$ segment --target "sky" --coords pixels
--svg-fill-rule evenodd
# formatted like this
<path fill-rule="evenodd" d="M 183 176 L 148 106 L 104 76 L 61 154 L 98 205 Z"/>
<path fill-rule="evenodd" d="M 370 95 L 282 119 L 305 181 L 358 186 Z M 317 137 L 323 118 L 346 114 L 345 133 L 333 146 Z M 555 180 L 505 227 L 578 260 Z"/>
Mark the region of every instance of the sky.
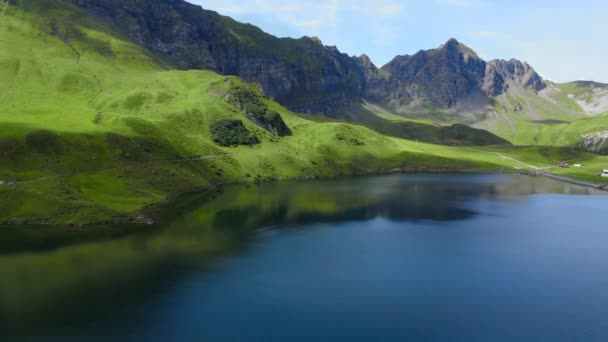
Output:
<path fill-rule="evenodd" d="M 377 66 L 382 66 L 397 55 L 412 54 L 420 50 L 437 47 L 452 37 L 474 49 L 481 57 L 487 60 L 498 58 L 505 59 L 514 58 L 529 62 L 544 78 L 558 82 L 565 82 L 577 80 L 591 80 L 608 83 L 608 0 L 441 0 L 192 0 L 188 1 L 216 11 L 242 22 L 251 23 L 276 36 L 285 37 L 317 36 L 327 45 L 337 46 L 340 51 L 353 55 L 367 54 Z"/>

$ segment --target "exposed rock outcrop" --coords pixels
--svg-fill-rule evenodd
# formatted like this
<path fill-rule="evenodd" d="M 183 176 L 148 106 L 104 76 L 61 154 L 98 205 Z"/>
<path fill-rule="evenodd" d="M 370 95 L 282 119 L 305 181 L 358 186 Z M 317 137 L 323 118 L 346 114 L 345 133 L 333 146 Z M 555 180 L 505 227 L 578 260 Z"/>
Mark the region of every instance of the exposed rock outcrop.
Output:
<path fill-rule="evenodd" d="M 492 60 L 486 64 L 486 76 L 484 82 L 484 90 L 489 94 L 493 96 L 499 95 L 507 90 L 510 83 L 523 88 L 534 91 L 539 91 L 547 87 L 547 85 L 540 75 L 528 64 L 514 59 L 508 61 L 504 60 Z"/>
<path fill-rule="evenodd" d="M 382 68 L 380 72 L 367 72 L 368 82 L 365 94 L 370 100 L 383 102 L 399 106 L 419 102 L 423 102 L 441 108 L 450 108 L 463 99 L 475 94 L 483 93 L 487 96 L 497 96 L 507 91 L 511 84 L 535 91 L 543 90 L 546 86 L 544 81 L 527 63 L 514 60 L 507 61 L 497 60 L 486 62 L 482 59 L 471 49 L 454 39 L 450 39 L 448 42 L 436 49 L 421 51 L 413 55 L 398 56 Z"/>
<path fill-rule="evenodd" d="M 592 132 L 582 135 L 582 139 L 580 142 L 580 146 L 584 149 L 595 153 L 608 154 L 608 131 L 598 131 L 596 132 Z"/>
<path fill-rule="evenodd" d="M 472 50 L 454 39 L 450 39 L 447 43 L 436 49 L 425 51 L 421 51 L 412 56 L 398 56 L 381 69 L 388 75 L 385 87 L 386 91 L 384 100 L 392 104 L 401 105 L 408 104 L 415 101 L 423 101 L 441 107 L 451 107 L 461 98 L 470 94 L 475 90 L 479 90 L 485 76 L 485 62 Z M 381 93 L 372 86 L 368 89 L 368 94 Z"/>

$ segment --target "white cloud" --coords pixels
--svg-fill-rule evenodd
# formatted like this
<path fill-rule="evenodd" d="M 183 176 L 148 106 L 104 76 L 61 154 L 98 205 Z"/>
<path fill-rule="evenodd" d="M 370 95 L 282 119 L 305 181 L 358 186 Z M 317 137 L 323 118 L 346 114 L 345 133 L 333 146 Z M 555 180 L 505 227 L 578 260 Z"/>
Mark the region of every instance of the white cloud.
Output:
<path fill-rule="evenodd" d="M 246 0 L 242 1 L 228 0 L 190 0 L 193 2 L 200 4 L 205 8 L 212 9 L 222 14 L 234 16 L 247 15 L 258 15 L 271 16 L 276 20 L 287 24 L 300 30 L 313 31 L 317 31 L 324 27 L 336 26 L 339 20 L 338 13 L 342 5 L 343 0 L 317 1 L 292 1 L 286 2 L 282 0 Z"/>
<path fill-rule="evenodd" d="M 244 0 L 240 1 L 232 0 L 190 0 L 194 2 L 203 5 L 203 7 L 215 10 L 225 15 L 258 15 L 271 16 L 275 19 L 299 30 L 306 34 L 314 34 L 325 28 L 335 27 L 345 16 L 356 15 L 374 19 L 394 17 L 401 13 L 402 5 L 393 0 L 378 0 L 374 2 L 363 0 L 348 1 L 344 0 L 294 0 L 287 2 L 283 0 Z"/>
<path fill-rule="evenodd" d="M 273 13 L 278 16 L 283 15 L 291 16 L 296 13 L 303 10 L 305 3 L 296 1 L 287 3 L 283 1 L 271 0 L 254 0 L 246 1 L 224 0 L 207 0 L 203 1 L 191 0 L 191 2 L 200 4 L 205 8 L 211 9 L 219 12 L 225 15 L 231 15 L 252 14 L 259 13 L 264 14 L 269 13 Z"/>
<path fill-rule="evenodd" d="M 308 14 L 301 19 L 299 14 L 294 14 L 288 15 L 289 21 L 299 29 L 318 31 L 324 27 L 332 27 L 337 25 L 339 21 L 338 12 L 342 3 L 342 0 L 332 0 L 319 6 L 311 13 L 309 10 Z"/>

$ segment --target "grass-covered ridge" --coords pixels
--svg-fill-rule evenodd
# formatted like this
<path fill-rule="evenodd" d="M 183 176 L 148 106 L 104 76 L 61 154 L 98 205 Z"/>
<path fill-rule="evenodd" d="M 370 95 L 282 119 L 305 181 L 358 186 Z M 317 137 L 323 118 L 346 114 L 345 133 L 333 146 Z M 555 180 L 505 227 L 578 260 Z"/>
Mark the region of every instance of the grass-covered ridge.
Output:
<path fill-rule="evenodd" d="M 380 106 L 368 103 L 363 101 L 361 105 L 353 106 L 337 115 L 336 118 L 363 124 L 382 134 L 404 139 L 451 146 L 481 146 L 504 145 L 512 145 L 509 141 L 485 130 L 473 128 L 463 124 L 455 123 L 448 125 L 444 125 L 438 124 L 430 120 L 425 120 L 408 118 L 394 114 Z"/>
<path fill-rule="evenodd" d="M 0 181 L 17 180 L 17 186 L 0 185 L 0 222 L 86 223 L 96 221 L 146 221 L 139 213 L 141 209 L 190 190 L 206 188 L 229 182 L 346 175 L 393 170 L 496 170 L 502 167 L 513 168 L 517 163 L 486 151 L 434 145 L 385 136 L 362 126 L 312 119 L 292 113 L 267 98 L 254 86 L 234 77 L 227 77 L 206 71 L 171 71 L 140 47 L 100 27 L 60 1 L 42 0 L 18 0 L 19 7 L 8 3 L 0 14 L 0 169 Z M 240 122 L 235 143 L 218 143 L 213 128 L 219 122 Z M 246 101 L 237 103 L 232 96 L 246 89 Z M 267 126 L 250 119 L 247 114 L 260 114 Z M 241 138 L 258 144 L 239 145 Z"/>

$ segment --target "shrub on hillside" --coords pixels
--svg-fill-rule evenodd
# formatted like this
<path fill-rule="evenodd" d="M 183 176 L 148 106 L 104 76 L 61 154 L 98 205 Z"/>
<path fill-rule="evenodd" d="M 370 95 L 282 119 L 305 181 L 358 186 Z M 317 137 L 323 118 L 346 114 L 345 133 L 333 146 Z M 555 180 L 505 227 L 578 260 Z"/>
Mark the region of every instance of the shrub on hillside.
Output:
<path fill-rule="evenodd" d="M 211 131 L 214 142 L 222 146 L 231 146 L 244 145 L 251 146 L 259 143 L 259 139 L 255 136 L 246 128 L 241 120 L 227 120 L 219 120 L 212 124 Z"/>

